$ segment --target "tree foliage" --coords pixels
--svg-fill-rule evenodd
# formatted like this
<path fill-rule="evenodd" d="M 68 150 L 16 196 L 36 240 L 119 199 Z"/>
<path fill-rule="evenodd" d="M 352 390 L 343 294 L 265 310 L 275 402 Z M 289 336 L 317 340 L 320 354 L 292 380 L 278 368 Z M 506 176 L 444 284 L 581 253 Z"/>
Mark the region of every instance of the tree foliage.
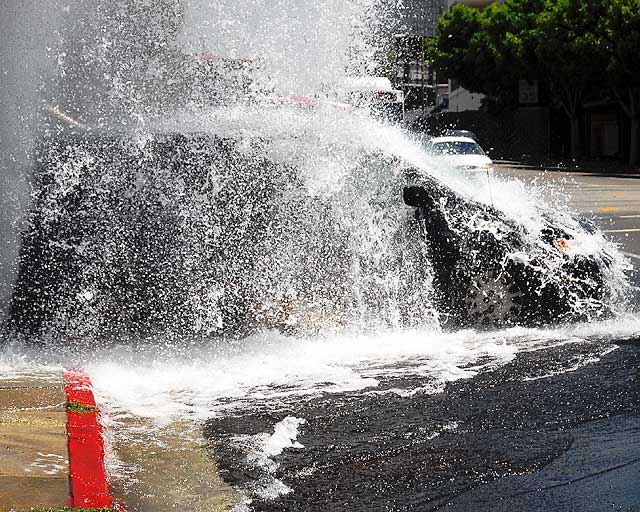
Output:
<path fill-rule="evenodd" d="M 637 127 L 632 129 L 632 154 L 640 134 L 640 0 L 507 0 L 503 3 L 494 3 L 482 11 L 458 5 L 440 19 L 436 37 L 427 43 L 427 56 L 438 72 L 457 81 L 468 90 L 484 94 L 493 101 L 515 104 L 518 80 L 539 80 L 552 95 L 554 101 L 563 108 L 572 123 L 572 153 L 577 154 L 579 141 L 578 119 L 580 111 L 586 99 L 610 90 Z M 632 160 L 640 160 L 640 154 L 632 155 Z"/>
<path fill-rule="evenodd" d="M 535 53 L 535 37 L 536 19 L 544 5 L 544 0 L 507 0 L 504 4 L 494 3 L 483 11 L 458 5 L 440 19 L 436 37 L 427 42 L 427 55 L 439 73 L 458 80 L 461 85 L 472 92 L 482 93 L 495 100 L 509 103 L 514 101 L 518 79 L 536 79 L 539 73 L 538 64 Z"/>

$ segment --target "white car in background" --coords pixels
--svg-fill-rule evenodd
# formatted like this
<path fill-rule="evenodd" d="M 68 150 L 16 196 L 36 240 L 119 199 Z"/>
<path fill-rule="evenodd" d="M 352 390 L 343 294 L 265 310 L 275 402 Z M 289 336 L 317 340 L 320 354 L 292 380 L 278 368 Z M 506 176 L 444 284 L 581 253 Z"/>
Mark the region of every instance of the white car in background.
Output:
<path fill-rule="evenodd" d="M 493 162 L 479 145 L 472 138 L 459 136 L 432 137 L 425 144 L 425 148 L 432 153 L 442 158 L 448 163 L 457 169 L 469 171 L 492 171 L 494 166 Z"/>

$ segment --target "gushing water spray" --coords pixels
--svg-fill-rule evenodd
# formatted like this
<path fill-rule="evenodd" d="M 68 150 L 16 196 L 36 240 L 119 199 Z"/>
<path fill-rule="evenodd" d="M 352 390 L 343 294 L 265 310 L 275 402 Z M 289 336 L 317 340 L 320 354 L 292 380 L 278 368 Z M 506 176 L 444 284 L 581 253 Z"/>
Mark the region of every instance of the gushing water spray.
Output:
<path fill-rule="evenodd" d="M 485 217 L 475 183 L 439 167 L 399 129 L 370 118 L 368 112 L 327 101 L 322 94 L 349 75 L 378 73 L 383 3 L 365 0 L 316 4 L 285 0 L 274 6 L 261 1 L 203 3 L 166 0 L 155 6 L 134 1 L 83 3 L 62 23 L 58 75 L 49 85 L 56 98 L 47 133 L 38 140 L 35 198 L 23 242 L 20 273 L 12 303 L 11 325 L 20 331 L 84 338 L 119 336 L 242 336 L 267 327 L 304 334 L 327 330 L 438 325 L 439 308 L 432 281 L 443 288 L 443 263 L 460 278 L 451 294 L 466 294 L 463 290 L 504 284 L 504 274 L 479 280 L 471 269 L 479 262 L 499 258 L 498 267 L 506 269 L 507 261 L 523 261 L 533 269 L 539 260 L 553 262 L 540 267 L 539 290 L 562 287 L 564 256 L 543 249 L 542 234 L 550 224 L 559 233 L 568 233 L 598 260 L 598 273 L 605 272 L 602 298 L 623 281 L 621 256 L 565 216 L 538 206 L 514 213 L 511 192 L 502 184 L 502 196 L 494 197 L 492 183 L 486 183 L 494 211 Z M 476 259 L 437 260 L 434 247 L 443 240 L 437 229 L 425 246 L 411 212 L 399 201 L 409 167 L 429 180 L 435 177 L 449 189 L 438 201 L 438 213 Z M 509 241 L 509 232 L 517 232 L 518 245 L 491 255 L 483 237 L 496 234 Z M 576 309 L 591 299 L 578 295 Z M 545 250 L 554 258 L 538 259 Z"/>

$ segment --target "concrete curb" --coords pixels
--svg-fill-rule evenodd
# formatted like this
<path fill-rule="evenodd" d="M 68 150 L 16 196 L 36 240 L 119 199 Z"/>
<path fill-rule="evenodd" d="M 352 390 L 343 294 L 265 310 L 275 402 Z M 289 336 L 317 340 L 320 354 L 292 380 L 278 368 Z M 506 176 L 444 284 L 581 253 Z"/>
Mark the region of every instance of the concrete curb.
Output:
<path fill-rule="evenodd" d="M 89 376 L 83 370 L 67 370 L 64 374 L 64 380 L 66 397 L 70 490 L 69 506 L 83 508 L 102 508 L 113 507 L 117 510 L 124 511 L 123 507 L 114 500 L 110 493 L 106 477 L 104 463 L 104 445 L 101 426 L 99 420 L 99 410 L 95 401 Z"/>

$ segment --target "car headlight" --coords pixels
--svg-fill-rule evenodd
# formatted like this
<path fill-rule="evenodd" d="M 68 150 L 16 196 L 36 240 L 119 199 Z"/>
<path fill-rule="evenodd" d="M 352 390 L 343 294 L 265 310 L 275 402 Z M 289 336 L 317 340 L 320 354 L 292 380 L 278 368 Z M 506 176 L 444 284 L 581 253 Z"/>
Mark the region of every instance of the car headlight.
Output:
<path fill-rule="evenodd" d="M 494 166 L 492 162 L 489 162 L 482 165 L 482 169 L 491 170 L 492 170 Z"/>

